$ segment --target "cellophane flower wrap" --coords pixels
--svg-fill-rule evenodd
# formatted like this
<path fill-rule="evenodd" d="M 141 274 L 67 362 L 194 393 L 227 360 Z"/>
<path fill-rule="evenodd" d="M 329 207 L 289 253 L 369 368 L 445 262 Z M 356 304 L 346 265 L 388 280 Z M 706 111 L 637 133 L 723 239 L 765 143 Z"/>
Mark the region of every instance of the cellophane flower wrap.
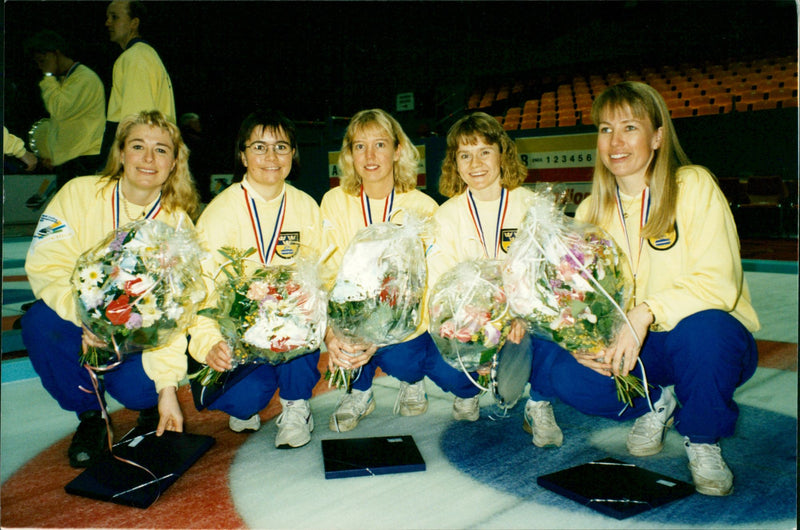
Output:
<path fill-rule="evenodd" d="M 429 299 L 429 329 L 436 346 L 446 362 L 457 369 L 468 372 L 488 367 L 493 357 L 505 343 L 510 328 L 511 320 L 507 299 L 503 288 L 501 271 L 502 261 L 480 259 L 462 262 L 441 276 L 432 289 Z"/>
<path fill-rule="evenodd" d="M 227 260 L 217 281 L 217 306 L 200 310 L 198 314 L 214 319 L 231 350 L 233 367 L 248 363 L 266 363 L 277 365 L 317 350 L 323 341 L 326 328 L 327 296 L 321 284 L 317 263 L 310 258 L 298 258 L 292 264 L 261 266 L 255 269 L 245 266 L 249 256 L 256 252 L 253 248 L 243 251 L 228 246 L 218 250 Z M 205 386 L 216 382 L 222 373 L 207 366 L 191 376 Z"/>
<path fill-rule="evenodd" d="M 86 328 L 108 345 L 105 349 L 90 348 L 81 358 L 82 363 L 98 368 L 112 360 L 122 360 L 122 355 L 165 346 L 188 326 L 206 295 L 206 291 L 199 262 L 206 253 L 201 247 L 191 223 L 181 220 L 175 228 L 157 220 L 140 220 L 125 225 L 113 231 L 99 243 L 78 258 L 71 280 L 78 317 Z"/>
<path fill-rule="evenodd" d="M 422 237 L 426 226 L 424 221 L 411 214 L 405 214 L 402 226 L 389 222 L 374 223 L 358 231 L 347 247 L 328 302 L 328 322 L 336 336 L 350 344 L 373 345 L 380 347 L 401 342 L 415 331 L 421 323 L 421 305 L 424 294 L 427 271 Z M 351 375 L 349 371 L 342 369 L 326 376 L 333 385 L 349 387 Z"/>
<path fill-rule="evenodd" d="M 624 311 L 628 292 L 623 276 L 618 248 L 609 234 L 599 227 L 577 221 L 563 214 L 551 194 L 541 191 L 533 201 L 509 250 L 502 274 L 511 312 L 527 321 L 534 335 L 556 342 L 566 350 L 599 353 L 608 346 L 626 319 Z M 643 394 L 641 383 L 635 376 L 630 375 L 624 378 L 617 377 L 617 394 L 621 401 L 630 404 L 633 396 Z"/>

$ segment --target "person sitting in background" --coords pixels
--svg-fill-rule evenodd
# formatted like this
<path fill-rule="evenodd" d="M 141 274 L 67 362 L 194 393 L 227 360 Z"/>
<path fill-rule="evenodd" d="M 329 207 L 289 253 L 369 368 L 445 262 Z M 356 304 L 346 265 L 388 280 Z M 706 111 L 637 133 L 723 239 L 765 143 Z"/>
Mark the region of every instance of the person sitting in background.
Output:
<path fill-rule="evenodd" d="M 171 79 L 158 54 L 153 47 L 141 38 L 142 27 L 146 19 L 147 11 L 142 1 L 136 0 L 130 1 L 118 0 L 110 3 L 107 8 L 105 25 L 109 32 L 109 39 L 124 49 L 113 65 L 112 86 L 108 101 L 107 121 L 101 154 L 105 159 L 117 125 L 122 117 L 146 110 L 157 109 L 172 123 L 176 122 L 175 104 Z"/>
<path fill-rule="evenodd" d="M 38 159 L 34 154 L 26 149 L 24 141 L 18 137 L 10 133 L 4 125 L 3 133 L 4 147 L 4 156 L 11 156 L 18 159 L 25 165 L 24 170 L 31 173 L 37 167 Z"/>
<path fill-rule="evenodd" d="M 72 59 L 68 43 L 56 32 L 46 30 L 37 33 L 24 42 L 26 53 L 31 56 L 44 75 L 39 83 L 43 103 L 50 116 L 47 122 L 45 143 L 48 153 L 42 160 L 42 165 L 55 173 L 59 189 L 72 177 L 91 174 L 101 162 L 99 157 L 105 124 L 105 94 L 103 85 L 96 73 L 86 66 Z"/>
<path fill-rule="evenodd" d="M 184 113 L 179 120 L 179 125 L 185 142 L 190 150 L 190 163 L 191 171 L 203 203 L 208 204 L 213 197 L 211 190 L 211 176 L 213 169 L 213 165 L 211 157 L 212 150 L 203 130 L 202 122 L 199 115 L 195 113 Z"/>
<path fill-rule="evenodd" d="M 293 264 L 298 256 L 321 259 L 321 220 L 319 208 L 312 197 L 284 181 L 297 166 L 298 157 L 295 125 L 279 112 L 266 110 L 252 113 L 241 124 L 236 143 L 234 184 L 222 191 L 204 210 L 198 221 L 198 233 L 212 255 L 202 266 L 209 279 L 208 308 L 216 303 L 214 294 L 216 287 L 212 279 L 225 263 L 225 258 L 217 251 L 225 246 L 243 250 L 256 247 L 266 253 L 258 256 L 247 270 L 251 273 L 258 262 L 263 266 Z M 320 375 L 317 367 L 320 354 L 318 350 L 277 365 L 252 363 L 239 366 L 231 374 L 222 392 L 216 393 L 207 401 L 201 398 L 201 406 L 229 413 L 229 428 L 236 432 L 259 430 L 261 423 L 259 412 L 267 406 L 276 390 L 280 389 L 282 412 L 276 420 L 278 430 L 274 445 L 279 448 L 295 448 L 308 444 L 314 425 L 309 400 Z M 198 316 L 189 331 L 191 338 L 188 351 L 193 358 L 219 372 L 233 369 L 231 347 L 225 340 L 216 321 L 209 317 Z M 201 391 L 198 382 L 192 380 L 193 392 Z M 284 252 L 277 252 L 279 245 Z"/>
<path fill-rule="evenodd" d="M 722 456 L 719 439 L 733 435 L 739 411 L 733 399 L 734 391 L 752 376 L 757 366 L 757 349 L 752 333 L 760 327 L 743 274 L 737 232 L 729 206 L 713 175 L 703 167 L 691 165 L 680 145 L 665 101 L 654 88 L 639 82 L 624 82 L 606 89 L 593 102 L 592 117 L 598 128 L 597 155 L 591 195 L 578 206 L 575 219 L 600 226 L 612 236 L 622 254 L 623 272 L 633 292 L 626 314 L 631 326 L 622 326 L 610 344 L 600 355 L 582 352 L 568 352 L 552 342 L 534 339 L 532 388 L 542 395 L 556 397 L 586 414 L 620 420 L 637 419 L 627 437 L 627 449 L 633 456 L 653 456 L 662 450 L 666 433 L 673 422 L 682 436 L 696 490 L 705 495 L 727 495 L 733 491 L 733 475 Z M 641 378 L 640 360 L 651 386 L 652 410 L 643 396 L 634 400 L 633 407 L 624 408 L 617 398 L 613 376 L 634 373 Z M 546 422 L 556 424 L 551 412 Z"/>
<path fill-rule="evenodd" d="M 87 467 L 106 450 L 107 429 L 97 396 L 82 390 L 93 388 L 89 373 L 79 362 L 81 349 L 97 345 L 97 337 L 81 327 L 70 280 L 79 257 L 120 226 L 145 218 L 158 220 L 173 226 L 182 218 L 193 215 L 198 206 L 198 198 L 188 170 L 188 151 L 182 141 L 178 128 L 156 110 L 126 117 L 119 125 L 106 168 L 102 175 L 75 177 L 58 191 L 41 216 L 24 267 L 37 302 L 22 316 L 22 338 L 33 366 L 45 388 L 63 409 L 77 413 L 80 423 L 68 449 L 70 466 Z M 182 432 L 183 418 L 176 394 L 178 386 L 187 373 L 186 335 L 179 335 L 164 347 L 125 357 L 120 365 L 106 372 L 100 383 L 101 397 L 105 390 L 127 408 L 140 411 L 137 424 L 160 435 L 166 430 Z"/>

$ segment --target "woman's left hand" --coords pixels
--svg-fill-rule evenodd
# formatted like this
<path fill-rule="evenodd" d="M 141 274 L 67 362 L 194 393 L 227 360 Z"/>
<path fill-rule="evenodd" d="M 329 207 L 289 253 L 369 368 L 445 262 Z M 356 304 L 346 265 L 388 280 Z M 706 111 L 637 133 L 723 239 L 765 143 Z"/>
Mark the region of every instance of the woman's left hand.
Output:
<path fill-rule="evenodd" d="M 527 330 L 527 326 L 524 320 L 516 318 L 511 323 L 507 339 L 515 344 L 520 344 Z"/>
<path fill-rule="evenodd" d="M 653 322 L 653 316 L 646 304 L 642 303 L 636 306 L 626 314 L 631 326 L 623 325 L 614 340 L 611 346 L 603 352 L 603 361 L 610 364 L 613 375 L 626 376 L 635 367 L 642 346 L 650 326 Z"/>
<path fill-rule="evenodd" d="M 175 432 L 183 432 L 183 417 L 177 396 L 177 389 L 171 386 L 165 388 L 160 391 L 158 400 L 159 422 L 156 433 L 159 437 L 167 430 Z"/>
<path fill-rule="evenodd" d="M 85 354 L 90 347 L 99 348 L 105 348 L 108 346 L 106 342 L 101 339 L 91 332 L 86 326 L 82 326 L 82 345 L 83 351 Z"/>

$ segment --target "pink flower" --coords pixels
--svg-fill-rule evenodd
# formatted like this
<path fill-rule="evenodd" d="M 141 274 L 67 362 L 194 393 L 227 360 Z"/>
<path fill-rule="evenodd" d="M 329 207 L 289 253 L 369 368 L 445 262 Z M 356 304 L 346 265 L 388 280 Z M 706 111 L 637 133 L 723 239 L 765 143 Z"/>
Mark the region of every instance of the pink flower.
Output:
<path fill-rule="evenodd" d="M 457 330 L 456 331 L 454 337 L 457 340 L 463 343 L 467 343 L 472 341 L 472 332 L 468 329 L 462 328 Z"/>
<path fill-rule="evenodd" d="M 441 337 L 449 339 L 455 337 L 455 325 L 452 319 L 447 321 L 443 322 L 440 328 L 439 333 Z"/>

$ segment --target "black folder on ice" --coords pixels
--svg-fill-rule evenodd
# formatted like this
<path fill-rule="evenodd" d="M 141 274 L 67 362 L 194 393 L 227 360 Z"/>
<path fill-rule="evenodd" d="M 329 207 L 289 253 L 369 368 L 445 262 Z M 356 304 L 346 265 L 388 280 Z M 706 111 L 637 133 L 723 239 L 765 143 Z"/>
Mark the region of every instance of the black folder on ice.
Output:
<path fill-rule="evenodd" d="M 147 508 L 215 443 L 215 439 L 211 436 L 166 431 L 161 437 L 157 437 L 154 432 L 143 433 L 136 427 L 114 446 L 113 451 L 115 456 L 134 462 L 150 471 L 149 472 L 129 463 L 120 461 L 109 453 L 89 467 L 64 487 L 67 493 L 140 508 Z"/>
<path fill-rule="evenodd" d="M 599 460 L 538 477 L 537 483 L 541 486 L 582 504 L 594 510 L 617 519 L 623 519 L 690 495 L 695 491 L 693 485 L 629 464 L 610 458 Z"/>
<path fill-rule="evenodd" d="M 393 436 L 342 439 L 338 438 L 321 440 L 326 479 L 422 471 L 426 469 L 425 463 L 411 435 Z"/>

